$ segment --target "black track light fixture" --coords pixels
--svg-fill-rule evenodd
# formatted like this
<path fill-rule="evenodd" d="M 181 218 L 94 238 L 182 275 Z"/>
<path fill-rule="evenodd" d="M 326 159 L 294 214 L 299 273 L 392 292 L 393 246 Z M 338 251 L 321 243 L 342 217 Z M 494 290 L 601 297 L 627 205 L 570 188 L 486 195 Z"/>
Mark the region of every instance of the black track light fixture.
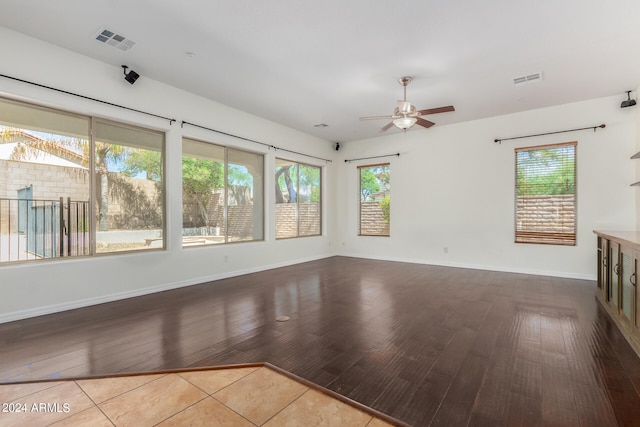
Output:
<path fill-rule="evenodd" d="M 634 106 L 636 105 L 636 100 L 630 98 L 630 95 L 631 91 L 626 91 L 628 98 L 629 99 L 622 101 L 620 107 L 623 108 Z"/>
<path fill-rule="evenodd" d="M 127 73 L 128 66 L 124 65 L 122 65 L 123 70 L 124 74 L 124 79 L 128 82 L 133 85 L 140 76 L 139 75 L 139 74 L 132 70 L 128 72 Z"/>

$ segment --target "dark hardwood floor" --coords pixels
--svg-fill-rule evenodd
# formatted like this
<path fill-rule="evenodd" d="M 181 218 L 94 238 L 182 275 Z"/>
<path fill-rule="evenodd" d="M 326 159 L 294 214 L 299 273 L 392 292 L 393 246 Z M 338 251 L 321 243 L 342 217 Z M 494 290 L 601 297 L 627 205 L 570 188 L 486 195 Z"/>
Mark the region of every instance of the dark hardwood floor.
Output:
<path fill-rule="evenodd" d="M 591 426 L 640 425 L 640 360 L 595 300 L 595 282 L 547 277 L 337 257 L 86 308 L 0 325 L 0 382 L 58 378 L 252 362 L 268 362 L 414 426 Z M 274 321 L 278 315 L 291 316 L 288 322 Z"/>

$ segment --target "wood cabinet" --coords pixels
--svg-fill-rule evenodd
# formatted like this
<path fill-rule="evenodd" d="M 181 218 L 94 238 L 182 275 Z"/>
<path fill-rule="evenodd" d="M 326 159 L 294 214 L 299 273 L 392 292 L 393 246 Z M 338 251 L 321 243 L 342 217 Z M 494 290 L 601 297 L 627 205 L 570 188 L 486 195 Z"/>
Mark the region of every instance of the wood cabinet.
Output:
<path fill-rule="evenodd" d="M 637 281 L 640 265 L 640 232 L 600 231 L 594 231 L 598 236 L 598 286 L 596 294 L 602 305 L 611 316 L 618 327 L 638 354 L 640 355 L 640 293 L 637 288 Z"/>
<path fill-rule="evenodd" d="M 608 265 L 610 257 L 609 250 L 609 240 L 601 236 L 598 236 L 598 249 L 597 253 L 598 257 L 598 265 L 597 294 L 598 298 L 602 301 L 607 301 L 608 297 L 607 293 L 609 289 L 609 272 Z"/>

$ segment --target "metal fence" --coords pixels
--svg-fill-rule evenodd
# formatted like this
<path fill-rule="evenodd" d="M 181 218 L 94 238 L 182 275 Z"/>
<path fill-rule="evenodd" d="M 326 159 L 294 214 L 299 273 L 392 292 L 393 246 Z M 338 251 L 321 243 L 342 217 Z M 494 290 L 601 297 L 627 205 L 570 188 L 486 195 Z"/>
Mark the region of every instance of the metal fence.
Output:
<path fill-rule="evenodd" d="M 28 198 L 20 198 L 16 199 L 0 198 L 0 263 L 40 259 L 89 255 L 91 250 L 90 241 L 90 214 L 88 201 L 73 201 L 69 199 L 47 200 Z"/>

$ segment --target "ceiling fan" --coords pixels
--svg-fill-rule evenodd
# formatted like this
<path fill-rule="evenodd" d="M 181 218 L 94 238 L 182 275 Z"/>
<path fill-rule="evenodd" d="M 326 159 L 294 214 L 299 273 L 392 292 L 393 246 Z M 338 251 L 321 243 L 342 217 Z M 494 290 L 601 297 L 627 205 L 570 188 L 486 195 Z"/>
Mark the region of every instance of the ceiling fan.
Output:
<path fill-rule="evenodd" d="M 386 116 L 377 116 L 361 117 L 360 120 L 368 120 L 391 119 L 392 121 L 380 129 L 380 132 L 383 132 L 395 125 L 404 132 L 416 124 L 428 128 L 436 124 L 421 117 L 421 116 L 446 112 L 455 111 L 454 106 L 447 106 L 429 109 L 417 110 L 406 98 L 406 89 L 408 84 L 412 81 L 411 77 L 405 76 L 398 80 L 404 89 L 404 100 L 397 100 L 397 106 L 392 115 Z"/>

